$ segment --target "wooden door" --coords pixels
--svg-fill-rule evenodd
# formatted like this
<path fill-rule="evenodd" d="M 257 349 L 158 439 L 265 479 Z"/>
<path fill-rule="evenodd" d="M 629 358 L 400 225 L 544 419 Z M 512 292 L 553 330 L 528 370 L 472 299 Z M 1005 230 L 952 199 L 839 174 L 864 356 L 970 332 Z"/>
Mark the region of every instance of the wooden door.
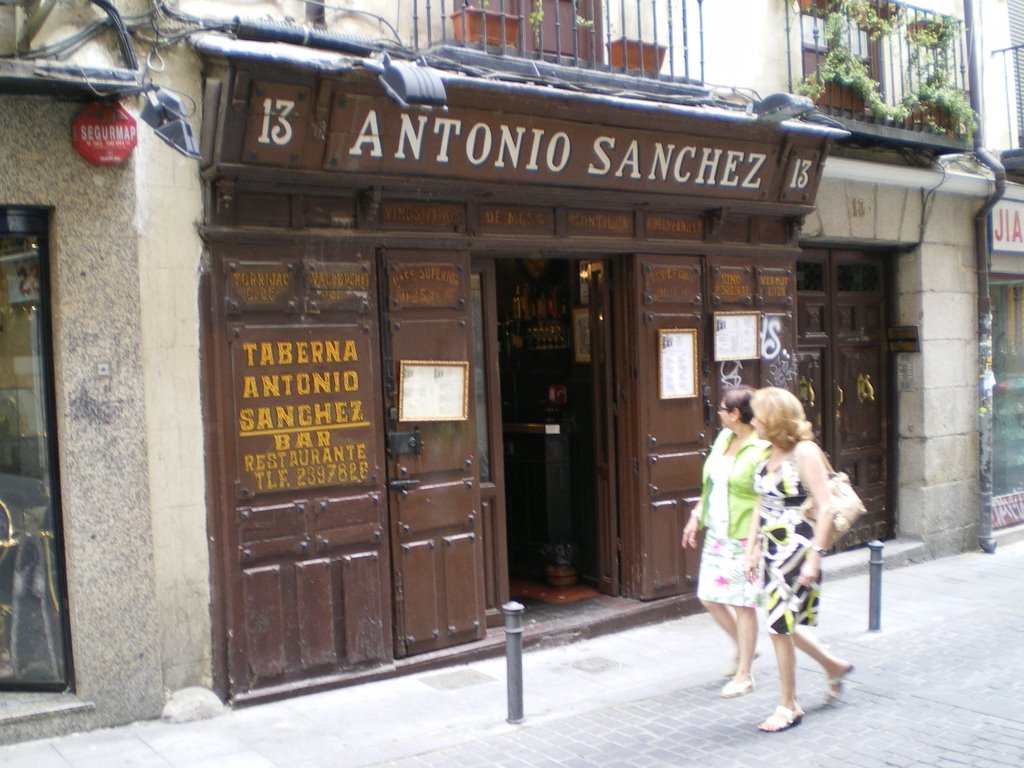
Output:
<path fill-rule="evenodd" d="M 209 440 L 218 462 L 211 485 L 219 502 L 211 504 L 211 530 L 215 531 L 220 614 L 227 665 L 226 693 L 236 699 L 263 688 L 300 688 L 304 682 L 391 661 L 390 582 L 384 510 L 375 279 L 373 259 L 323 243 L 305 248 L 279 243 L 252 246 L 212 245 L 212 326 L 207 348 L 211 363 Z"/>
<path fill-rule="evenodd" d="M 485 631 L 483 545 L 477 460 L 473 357 L 471 352 L 470 275 L 468 254 L 451 252 L 382 251 L 383 361 L 388 437 L 387 475 L 395 602 L 395 655 L 401 657 L 440 649 L 483 637 Z"/>
<path fill-rule="evenodd" d="M 629 295 L 624 308 L 628 326 L 622 338 L 630 341 L 619 345 L 625 365 L 620 380 L 620 403 L 633 403 L 628 418 L 624 418 L 620 473 L 630 498 L 623 503 L 623 593 L 649 600 L 694 590 L 699 554 L 681 547 L 681 534 L 693 502 L 700 494 L 702 462 L 709 442 L 710 394 L 705 345 L 701 258 L 672 256 L 637 256 L 631 266 Z"/>
<path fill-rule="evenodd" d="M 884 340 L 886 267 L 884 256 L 851 251 L 806 250 L 798 263 L 799 347 L 799 394 L 821 444 L 837 468 L 847 472 L 868 510 L 853 532 L 842 540 L 844 549 L 891 535 L 889 461 L 888 359 Z"/>
<path fill-rule="evenodd" d="M 878 256 L 836 250 L 832 253 L 833 315 L 833 375 L 835 399 L 832 404 L 832 456 L 836 465 L 847 472 L 869 512 L 845 542 L 845 546 L 863 543 L 872 538 L 887 538 L 891 533 L 887 514 L 889 437 L 888 426 L 884 296 L 885 271 L 882 259 Z"/>
<path fill-rule="evenodd" d="M 585 344 L 576 346 L 577 350 L 583 349 L 590 354 L 591 378 L 591 400 L 593 408 L 593 456 L 595 483 L 594 496 L 597 525 L 597 567 L 598 587 L 603 593 L 618 595 L 620 582 L 619 529 L 615 459 L 616 422 L 615 415 L 617 397 L 611 327 L 613 309 L 609 276 L 610 262 L 594 261 L 586 266 L 589 276 L 589 339 Z"/>

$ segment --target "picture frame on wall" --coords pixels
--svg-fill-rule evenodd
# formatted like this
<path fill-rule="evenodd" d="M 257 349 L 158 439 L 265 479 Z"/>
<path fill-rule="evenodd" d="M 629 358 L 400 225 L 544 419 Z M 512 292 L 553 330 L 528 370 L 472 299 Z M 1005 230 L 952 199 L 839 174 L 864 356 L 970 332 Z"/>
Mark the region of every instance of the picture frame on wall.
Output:
<path fill-rule="evenodd" d="M 576 363 L 589 363 L 591 359 L 590 316 L 589 307 L 575 307 L 572 312 L 573 328 L 573 337 L 574 359 Z"/>
<path fill-rule="evenodd" d="M 469 371 L 469 361 L 426 361 L 404 360 L 400 362 L 399 422 L 416 421 L 431 422 L 438 421 L 464 421 L 468 419 Z"/>
<path fill-rule="evenodd" d="M 760 355 L 760 312 L 716 312 L 713 319 L 714 325 L 714 361 L 728 361 L 758 359 Z"/>
<path fill-rule="evenodd" d="M 698 396 L 698 346 L 696 329 L 662 329 L 658 331 L 659 387 L 659 396 L 662 400 L 695 398 Z"/>

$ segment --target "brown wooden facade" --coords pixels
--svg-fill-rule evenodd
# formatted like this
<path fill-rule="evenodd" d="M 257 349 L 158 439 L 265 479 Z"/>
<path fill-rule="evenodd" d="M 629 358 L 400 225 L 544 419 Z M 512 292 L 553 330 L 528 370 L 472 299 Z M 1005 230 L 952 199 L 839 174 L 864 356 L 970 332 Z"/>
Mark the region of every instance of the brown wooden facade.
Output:
<path fill-rule="evenodd" d="M 372 674 L 399 659 L 448 650 L 484 637 L 509 597 L 509 575 L 536 576 L 547 544 L 570 538 L 579 550 L 580 576 L 603 593 L 644 601 L 693 593 L 697 556 L 678 545 L 690 503 L 699 493 L 701 461 L 712 439 L 720 388 L 730 383 L 775 384 L 799 391 L 797 274 L 799 226 L 813 203 L 830 134 L 821 128 L 785 129 L 721 111 L 662 107 L 449 77 L 446 111 L 400 110 L 365 69 L 320 70 L 243 57 L 207 61 L 203 165 L 206 184 L 205 363 L 218 686 L 236 700 Z"/>

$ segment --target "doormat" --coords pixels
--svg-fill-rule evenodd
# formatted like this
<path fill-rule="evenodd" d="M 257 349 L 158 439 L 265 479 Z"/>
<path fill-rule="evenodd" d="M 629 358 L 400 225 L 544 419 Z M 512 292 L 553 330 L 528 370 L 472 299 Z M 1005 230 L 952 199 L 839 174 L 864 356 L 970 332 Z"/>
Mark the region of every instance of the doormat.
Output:
<path fill-rule="evenodd" d="M 514 579 L 510 579 L 510 598 L 531 599 L 549 603 L 567 603 L 596 597 L 600 594 L 591 587 L 580 585 L 561 587 L 556 587 L 537 582 Z"/>

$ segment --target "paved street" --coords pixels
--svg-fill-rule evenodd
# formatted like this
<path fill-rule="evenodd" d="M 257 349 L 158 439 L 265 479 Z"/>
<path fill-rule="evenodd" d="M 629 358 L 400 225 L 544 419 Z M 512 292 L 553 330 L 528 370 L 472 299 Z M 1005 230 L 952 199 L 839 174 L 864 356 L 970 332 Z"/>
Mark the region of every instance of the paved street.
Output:
<path fill-rule="evenodd" d="M 0 749 L 0 764 L 6 768 L 150 768 L 325 768 L 332 766 L 782 766 L 940 768 L 1024 766 L 1024 543 L 1003 543 L 994 555 L 975 553 L 884 571 L 881 632 L 867 632 L 869 582 L 866 574 L 831 581 L 825 580 L 820 637 L 857 666 L 839 704 L 824 705 L 824 676 L 804 657 L 799 658 L 798 689 L 806 715 L 800 726 L 780 735 L 760 734 L 754 726 L 775 707 L 778 685 L 770 644 L 762 629 L 755 671 L 759 688 L 747 697 L 728 701 L 717 696 L 729 650 L 719 630 L 702 614 L 563 646 L 530 650 L 524 655 L 525 723 L 508 725 L 504 659 L 495 659 L 230 712 L 210 720 L 176 725 L 154 722 Z"/>

